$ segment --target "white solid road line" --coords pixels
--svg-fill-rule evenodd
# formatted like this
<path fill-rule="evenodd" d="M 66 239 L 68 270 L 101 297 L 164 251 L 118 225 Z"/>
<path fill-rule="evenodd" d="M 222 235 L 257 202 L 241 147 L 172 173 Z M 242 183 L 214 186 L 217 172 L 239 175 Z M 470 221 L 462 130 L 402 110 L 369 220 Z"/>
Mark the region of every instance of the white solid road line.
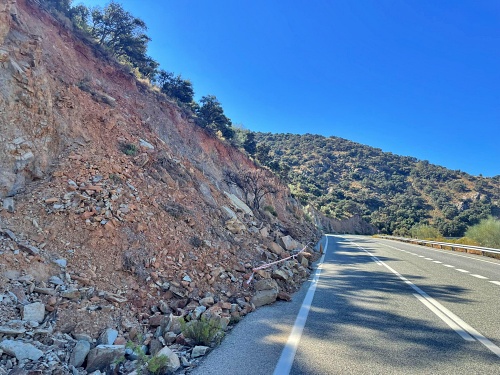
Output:
<path fill-rule="evenodd" d="M 284 375 L 289 374 L 293 363 L 294 359 L 301 337 L 308 315 L 315 292 L 328 246 L 328 235 L 326 235 L 326 242 L 323 253 L 314 276 L 300 309 L 287 342 L 282 352 L 274 371 L 273 375 Z"/>
<path fill-rule="evenodd" d="M 431 297 L 421 289 L 384 262 L 379 259 L 370 252 L 359 245 L 349 240 L 349 242 L 363 250 L 373 258 L 377 258 L 382 264 L 382 265 L 393 273 L 406 283 L 429 303 L 439 310 L 464 331 L 459 330 L 455 330 L 458 334 L 466 340 L 471 342 L 471 340 L 464 337 L 463 333 L 470 335 L 481 343 L 500 358 L 500 347 L 497 346 L 479 332 L 469 325 L 456 315 Z"/>
<path fill-rule="evenodd" d="M 500 286 L 500 281 L 491 281 L 489 282 Z"/>
<path fill-rule="evenodd" d="M 461 336 L 464 340 L 469 341 L 475 341 L 475 339 L 466 332 L 466 331 L 438 309 L 425 298 L 419 294 L 413 293 L 414 296 L 435 314 L 440 318 L 451 328 Z"/>

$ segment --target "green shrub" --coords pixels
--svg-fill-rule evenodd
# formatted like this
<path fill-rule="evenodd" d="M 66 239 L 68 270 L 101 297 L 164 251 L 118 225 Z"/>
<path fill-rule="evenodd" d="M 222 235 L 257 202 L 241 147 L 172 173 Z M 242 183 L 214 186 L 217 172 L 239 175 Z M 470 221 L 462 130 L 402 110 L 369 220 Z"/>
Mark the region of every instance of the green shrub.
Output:
<path fill-rule="evenodd" d="M 136 372 L 140 375 L 144 374 L 145 369 L 148 371 L 145 373 L 155 374 L 155 375 L 164 373 L 169 362 L 169 358 L 165 355 L 153 356 L 149 356 L 143 351 L 142 346 L 143 339 L 142 335 L 138 335 L 138 343 L 130 341 L 126 343 L 126 348 L 130 349 L 137 355 Z M 118 359 L 117 364 L 125 361 L 124 356 Z"/>
<path fill-rule="evenodd" d="M 480 223 L 473 226 L 469 228 L 466 232 L 466 237 L 473 240 L 478 242 L 481 246 L 493 248 L 500 248 L 500 220 L 490 217 L 490 218 L 481 220 Z"/>
<path fill-rule="evenodd" d="M 138 147 L 135 145 L 130 143 L 126 143 L 126 144 L 121 145 L 121 151 L 127 155 L 129 156 L 133 156 L 137 155 L 138 151 Z"/>
<path fill-rule="evenodd" d="M 189 241 L 190 245 L 194 247 L 195 248 L 199 248 L 203 246 L 204 244 L 203 240 L 197 236 L 192 236 Z"/>
<path fill-rule="evenodd" d="M 473 246 L 480 246 L 480 244 L 476 241 L 467 237 L 460 237 L 462 238 L 454 239 L 447 238 L 445 242 L 448 242 L 458 244 Z"/>
<path fill-rule="evenodd" d="M 269 205 L 264 207 L 264 210 L 270 213 L 274 216 L 277 217 L 277 213 L 274 207 Z"/>
<path fill-rule="evenodd" d="M 116 184 L 121 183 L 122 181 L 121 177 L 117 174 L 112 173 L 109 175 L 109 179 L 115 183 Z"/>
<path fill-rule="evenodd" d="M 166 368 L 168 364 L 169 360 L 169 358 L 165 355 L 160 355 L 158 356 L 152 356 L 147 363 L 147 369 L 150 373 L 155 374 L 159 374 L 163 372 Z"/>
<path fill-rule="evenodd" d="M 442 235 L 439 231 L 439 230 L 431 226 L 424 224 L 420 224 L 413 226 L 410 231 L 411 235 L 412 238 L 423 239 L 441 239 Z"/>
<path fill-rule="evenodd" d="M 219 344 L 221 339 L 222 339 L 223 333 L 219 320 L 215 318 L 207 318 L 203 315 L 200 320 L 193 320 L 186 323 L 185 321 L 181 321 L 181 330 L 184 337 L 191 339 L 195 345 L 200 345 L 210 346 L 212 343 Z"/>

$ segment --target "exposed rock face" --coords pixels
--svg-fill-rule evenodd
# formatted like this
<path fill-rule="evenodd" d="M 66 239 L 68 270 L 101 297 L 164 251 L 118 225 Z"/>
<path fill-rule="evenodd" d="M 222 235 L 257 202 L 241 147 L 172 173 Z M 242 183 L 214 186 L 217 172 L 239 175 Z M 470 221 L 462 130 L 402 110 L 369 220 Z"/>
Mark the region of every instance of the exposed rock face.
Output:
<path fill-rule="evenodd" d="M 14 0 L 9 0 L 0 11 L 0 42 L 0 63 L 2 67 L 0 71 L 1 94 L 0 131 L 0 198 L 10 195 L 14 195 L 23 189 L 25 183 L 43 177 L 49 166 L 51 160 L 59 150 L 60 138 L 58 134 L 66 127 L 61 118 L 55 115 L 53 98 L 57 95 L 50 83 L 49 75 L 41 61 L 42 49 L 42 35 L 33 34 L 26 38 L 18 32 L 26 27 L 22 14 L 16 10 L 18 5 Z"/>
<path fill-rule="evenodd" d="M 349 233 L 371 235 L 378 232 L 377 228 L 363 220 L 358 214 L 346 219 L 340 220 L 329 218 L 324 215 L 310 206 L 309 205 L 306 209 L 309 215 L 313 218 L 315 225 L 322 229 L 325 233 Z"/>
<path fill-rule="evenodd" d="M 15 6 L 16 4 L 16 0 L 5 0 L 0 5 L 0 45 L 4 45 L 5 38 L 8 34 L 10 30 L 14 18 L 17 14 L 17 10 Z"/>

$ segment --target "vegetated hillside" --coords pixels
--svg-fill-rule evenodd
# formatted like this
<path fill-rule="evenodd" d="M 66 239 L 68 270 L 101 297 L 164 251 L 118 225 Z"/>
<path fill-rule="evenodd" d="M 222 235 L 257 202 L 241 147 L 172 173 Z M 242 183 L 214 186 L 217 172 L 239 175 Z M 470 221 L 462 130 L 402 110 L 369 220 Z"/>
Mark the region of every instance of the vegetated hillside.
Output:
<path fill-rule="evenodd" d="M 312 254 L 301 254 L 299 261 L 292 259 L 255 273 L 250 284 L 253 268 L 291 255 L 293 250 L 317 239 L 317 232 L 287 188 L 270 173 L 257 167 L 246 155 L 195 124 L 191 117 L 173 100 L 134 76 L 129 69 L 102 54 L 92 43 L 75 36 L 73 29 L 39 6 L 39 0 L 9 0 L 0 5 L 0 348 L 4 353 L 0 359 L 0 370 L 53 373 L 82 373 L 115 368 L 114 373 L 128 373 L 136 369 L 133 360 L 123 359 L 124 347 L 120 345 L 101 352 L 94 345 L 133 342 L 146 347 L 148 356 L 173 343 L 185 367 L 194 365 L 189 338 L 180 333 L 179 320 L 215 319 L 220 329 L 250 312 L 257 306 L 273 302 L 278 296 L 285 299 L 308 275 Z M 224 176 L 230 175 L 258 179 L 258 186 L 270 189 L 255 206 L 251 188 L 227 182 Z M 168 365 L 179 367 L 179 359 L 174 352 Z M 20 347 L 24 354 L 15 353 Z"/>
<path fill-rule="evenodd" d="M 445 236 L 462 236 L 467 227 L 475 224 L 489 215 L 499 216 L 500 194 L 500 176 L 489 178 L 473 176 L 463 172 L 451 170 L 411 157 L 400 156 L 340 138 L 307 134 L 303 135 L 285 134 L 255 133 L 255 138 L 258 143 L 258 149 L 265 150 L 264 155 L 257 154 L 261 161 L 289 182 L 292 192 L 304 204 L 310 204 L 330 217 L 339 219 L 359 215 L 383 232 L 404 235 L 416 224 L 432 224 Z"/>

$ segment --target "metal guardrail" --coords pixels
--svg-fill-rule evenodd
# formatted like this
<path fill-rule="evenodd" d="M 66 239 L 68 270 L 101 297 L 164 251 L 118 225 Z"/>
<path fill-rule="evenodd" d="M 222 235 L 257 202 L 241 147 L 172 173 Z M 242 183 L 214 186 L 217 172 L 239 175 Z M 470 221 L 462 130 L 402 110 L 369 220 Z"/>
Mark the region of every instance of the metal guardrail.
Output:
<path fill-rule="evenodd" d="M 435 248 L 444 249 L 448 248 L 453 251 L 461 251 L 474 254 L 478 254 L 479 253 L 484 256 L 488 256 L 500 259 L 500 249 L 489 248 L 483 247 L 442 242 L 435 241 L 421 240 L 417 239 L 400 237 L 388 236 L 377 236 L 380 238 L 395 240 L 403 242 L 433 247 Z"/>

